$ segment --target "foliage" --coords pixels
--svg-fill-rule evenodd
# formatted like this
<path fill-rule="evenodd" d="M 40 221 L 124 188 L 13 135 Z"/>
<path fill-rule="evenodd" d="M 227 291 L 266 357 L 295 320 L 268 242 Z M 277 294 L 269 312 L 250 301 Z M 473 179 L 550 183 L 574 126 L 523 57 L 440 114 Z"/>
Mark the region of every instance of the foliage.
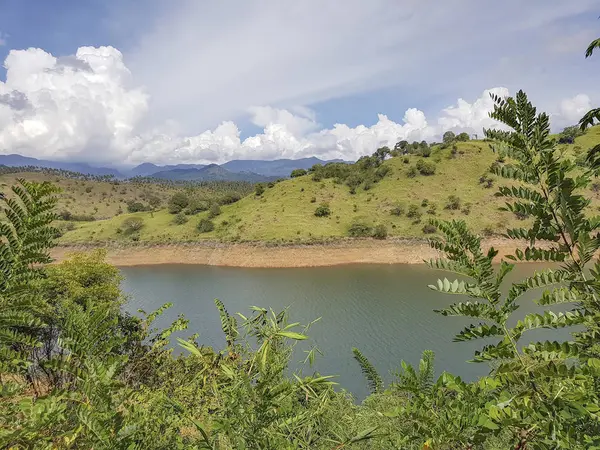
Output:
<path fill-rule="evenodd" d="M 558 144 L 573 144 L 576 138 L 584 134 L 584 132 L 577 126 L 571 126 L 563 129 L 563 131 L 559 134 L 558 139 Z"/>
<path fill-rule="evenodd" d="M 436 168 L 436 167 L 435 163 L 422 160 L 419 160 L 416 165 L 417 170 L 418 170 L 421 175 L 431 175 L 435 174 Z"/>
<path fill-rule="evenodd" d="M 456 140 L 462 142 L 466 142 L 470 140 L 470 137 L 468 133 L 464 132 L 463 132 L 456 136 Z"/>
<path fill-rule="evenodd" d="M 330 216 L 331 212 L 331 211 L 330 207 L 328 203 L 323 203 L 317 207 L 314 213 L 315 217 L 326 217 Z"/>
<path fill-rule="evenodd" d="M 134 233 L 139 231 L 143 228 L 144 224 L 143 218 L 134 216 L 135 217 L 128 217 L 124 219 L 121 226 L 123 230 L 127 233 Z"/>
<path fill-rule="evenodd" d="M 404 214 L 405 209 L 403 204 L 399 203 L 395 203 L 390 210 L 390 214 L 394 216 L 400 216 L 403 214 Z"/>
<path fill-rule="evenodd" d="M 186 215 L 182 212 L 179 212 L 175 217 L 173 221 L 176 225 L 182 225 L 188 222 L 188 219 Z"/>
<path fill-rule="evenodd" d="M 169 212 L 172 214 L 177 214 L 184 210 L 189 204 L 189 200 L 188 196 L 181 192 L 177 192 L 177 193 L 173 195 L 170 199 L 168 204 Z"/>
<path fill-rule="evenodd" d="M 196 229 L 201 233 L 205 233 L 212 232 L 215 228 L 214 224 L 210 219 L 206 218 L 202 218 L 198 223 Z"/>
<path fill-rule="evenodd" d="M 258 183 L 255 187 L 255 195 L 258 196 L 262 196 L 263 192 L 264 194 L 265 189 L 264 185 L 262 183 Z"/>
<path fill-rule="evenodd" d="M 290 177 L 293 178 L 299 177 L 302 176 L 307 175 L 308 172 L 304 169 L 296 169 L 292 171 Z"/>
<path fill-rule="evenodd" d="M 221 213 L 221 209 L 218 204 L 212 204 L 210 208 L 208 214 L 208 218 L 211 219 L 212 219 L 220 215 Z"/>
<path fill-rule="evenodd" d="M 388 235 L 388 231 L 386 226 L 383 224 L 377 224 L 373 229 L 372 236 L 373 238 L 382 240 L 386 239 Z"/>
<path fill-rule="evenodd" d="M 363 222 L 354 222 L 349 226 L 348 231 L 348 235 L 351 237 L 370 237 L 372 234 L 372 227 Z"/>
<path fill-rule="evenodd" d="M 443 138 L 443 143 L 446 147 L 450 145 L 456 140 L 456 136 L 454 132 L 450 131 L 448 131 L 444 133 Z"/>
<path fill-rule="evenodd" d="M 447 202 L 445 206 L 445 209 L 452 210 L 456 210 L 460 209 L 461 205 L 461 201 L 459 197 L 455 195 L 452 195 L 448 196 Z"/>

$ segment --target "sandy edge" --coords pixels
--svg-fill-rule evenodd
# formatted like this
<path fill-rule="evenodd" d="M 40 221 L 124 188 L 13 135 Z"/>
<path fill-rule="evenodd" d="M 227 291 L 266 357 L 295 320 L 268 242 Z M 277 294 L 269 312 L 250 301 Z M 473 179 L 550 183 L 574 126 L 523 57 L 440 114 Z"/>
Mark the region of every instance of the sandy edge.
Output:
<path fill-rule="evenodd" d="M 330 266 L 348 264 L 417 264 L 439 255 L 423 240 L 354 240 L 322 244 L 271 246 L 264 244 L 227 244 L 215 242 L 168 244 L 147 245 L 143 244 L 125 247 L 107 246 L 107 262 L 121 267 L 166 264 L 195 264 L 217 266 L 259 268 L 286 268 Z M 513 241 L 495 238 L 484 241 L 485 248 L 492 246 L 500 251 L 497 259 L 514 251 L 521 243 Z M 72 252 L 84 251 L 100 247 L 94 246 L 61 246 L 53 249 L 51 256 L 58 262 L 65 260 Z"/>

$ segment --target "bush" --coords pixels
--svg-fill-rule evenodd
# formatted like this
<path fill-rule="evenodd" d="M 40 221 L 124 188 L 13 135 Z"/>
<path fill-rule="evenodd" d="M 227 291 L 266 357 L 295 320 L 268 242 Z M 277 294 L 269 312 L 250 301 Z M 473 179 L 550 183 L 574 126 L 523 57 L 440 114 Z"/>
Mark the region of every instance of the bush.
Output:
<path fill-rule="evenodd" d="M 131 201 L 127 203 L 127 209 L 129 213 L 134 213 L 139 212 L 148 211 L 152 208 L 148 206 L 143 204 L 144 203 Z"/>
<path fill-rule="evenodd" d="M 406 174 L 408 178 L 413 178 L 417 176 L 418 172 L 418 170 L 413 166 L 411 166 L 407 172 L 407 174 Z"/>
<path fill-rule="evenodd" d="M 423 199 L 421 203 L 421 207 L 427 207 L 429 203 L 429 200 L 427 199 Z"/>
<path fill-rule="evenodd" d="M 351 237 L 368 237 L 372 236 L 372 228 L 368 225 L 362 222 L 356 222 L 351 224 L 348 230 L 348 235 Z"/>
<path fill-rule="evenodd" d="M 426 176 L 435 174 L 436 169 L 436 165 L 432 162 L 425 161 L 421 159 L 417 163 L 416 167 L 419 172 L 421 174 Z"/>
<path fill-rule="evenodd" d="M 310 202 L 311 203 L 315 203 L 316 201 L 316 197 L 312 196 L 314 197 L 311 197 Z"/>
<path fill-rule="evenodd" d="M 307 175 L 308 172 L 304 169 L 296 169 L 291 172 L 291 178 L 294 178 L 302 176 Z"/>
<path fill-rule="evenodd" d="M 382 240 L 386 239 L 388 234 L 387 227 L 383 224 L 377 224 L 373 229 L 372 236 L 373 238 Z"/>
<path fill-rule="evenodd" d="M 209 220 L 210 219 L 212 219 L 220 215 L 221 214 L 221 210 L 218 204 L 214 204 L 210 207 L 208 215 Z"/>
<path fill-rule="evenodd" d="M 131 234 L 140 231 L 144 225 L 144 220 L 140 217 L 128 217 L 122 222 L 121 227 L 125 233 Z"/>
<path fill-rule="evenodd" d="M 91 193 L 92 192 L 92 188 L 91 186 L 87 186 L 85 189 L 86 194 L 87 193 Z"/>
<path fill-rule="evenodd" d="M 471 205 L 470 203 L 466 203 L 463 207 L 461 211 L 464 215 L 469 215 L 471 211 Z"/>
<path fill-rule="evenodd" d="M 403 158 L 403 163 L 405 164 L 409 164 L 410 162 L 409 156 L 408 158 L 407 156 Z"/>
<path fill-rule="evenodd" d="M 434 215 L 436 214 L 437 206 L 435 203 L 431 203 L 430 205 L 429 203 L 429 207 L 427 210 L 427 214 Z"/>
<path fill-rule="evenodd" d="M 390 214 L 394 216 L 401 216 L 403 213 L 404 215 L 404 207 L 402 204 L 398 203 L 395 203 L 397 204 L 393 205 L 390 211 Z"/>
<path fill-rule="evenodd" d="M 175 217 L 173 222 L 177 225 L 182 225 L 188 222 L 188 219 L 186 215 L 182 212 L 179 212 Z"/>
<path fill-rule="evenodd" d="M 321 205 L 317 207 L 314 213 L 315 217 L 328 217 L 331 213 L 331 211 L 328 203 L 322 203 Z"/>
<path fill-rule="evenodd" d="M 427 224 L 423 226 L 422 231 L 425 234 L 432 234 L 436 232 L 437 230 L 437 229 L 434 225 L 430 224 Z"/>
<path fill-rule="evenodd" d="M 460 133 L 456 138 L 457 140 L 462 142 L 466 142 L 470 140 L 470 137 L 468 133 L 464 132 L 462 133 Z"/>
<path fill-rule="evenodd" d="M 197 225 L 197 230 L 201 233 L 205 233 L 212 232 L 214 229 L 214 224 L 211 220 L 206 218 L 201 218 Z"/>
<path fill-rule="evenodd" d="M 379 181 L 389 174 L 391 172 L 391 168 L 387 165 L 382 165 L 384 166 L 381 166 L 375 170 L 375 181 Z"/>
<path fill-rule="evenodd" d="M 431 149 L 428 145 L 427 147 L 422 147 L 420 151 L 421 156 L 424 157 L 429 157 L 431 154 Z"/>
<path fill-rule="evenodd" d="M 190 200 L 185 212 L 188 215 L 194 215 L 200 212 L 207 211 L 211 206 L 210 202 L 206 200 L 202 200 L 197 198 L 194 198 Z"/>
<path fill-rule="evenodd" d="M 415 218 L 417 219 L 421 217 L 421 213 L 419 209 L 419 206 L 415 204 L 411 204 L 408 208 L 407 214 L 406 214 L 408 218 Z"/>
<path fill-rule="evenodd" d="M 461 206 L 461 202 L 460 198 L 454 195 L 450 195 L 446 204 L 445 209 L 452 210 L 459 210 Z"/>
<path fill-rule="evenodd" d="M 173 195 L 169 201 L 168 206 L 169 212 L 172 214 L 177 214 L 182 211 L 188 206 L 189 202 L 189 198 L 182 192 L 178 192 Z"/>

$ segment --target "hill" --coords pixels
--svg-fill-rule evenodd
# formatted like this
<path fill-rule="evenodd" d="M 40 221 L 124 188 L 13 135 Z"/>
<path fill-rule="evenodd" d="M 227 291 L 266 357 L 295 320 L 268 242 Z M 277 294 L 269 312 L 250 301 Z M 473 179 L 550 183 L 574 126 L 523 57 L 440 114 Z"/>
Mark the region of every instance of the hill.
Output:
<path fill-rule="evenodd" d="M 294 160 L 288 159 L 280 159 L 271 161 L 255 160 L 232 160 L 220 166 L 232 172 L 253 172 L 262 175 L 278 178 L 284 177 L 287 178 L 294 169 L 308 169 L 316 164 L 325 164 L 329 162 L 344 162 L 340 160 L 335 160 L 325 161 L 315 157 L 311 157 Z"/>
<path fill-rule="evenodd" d="M 491 235 L 500 229 L 527 219 L 499 209 L 505 202 L 496 196 L 498 181 L 489 171 L 491 165 L 502 160 L 502 156 L 492 152 L 488 143 L 481 141 L 457 142 L 455 148 L 433 147 L 431 156 L 403 155 L 388 159 L 382 164 L 389 172 L 378 182 L 367 186 L 363 183 L 353 195 L 348 186 L 332 178 L 313 180 L 312 174 L 269 184 L 261 195 L 250 194 L 234 204 L 221 206 L 219 215 L 213 218 L 214 230 L 200 234 L 196 228 L 200 219 L 207 219 L 209 212 L 201 212 L 180 225 L 174 225 L 174 216 L 165 210 L 149 213 L 136 213 L 145 222 L 135 239 L 154 243 L 211 240 L 215 239 L 232 242 L 249 241 L 306 242 L 317 240 L 348 237 L 351 225 L 359 224 L 371 227 L 383 225 L 391 237 L 406 238 L 425 238 L 429 230 L 425 227 L 429 217 L 463 219 L 478 232 Z M 63 242 L 74 243 L 121 241 L 132 239 L 120 232 L 124 218 L 118 217 L 110 220 L 81 224 L 63 237 Z M 576 156 L 600 142 L 600 127 L 594 127 L 585 135 L 577 138 L 573 144 L 561 146 L 561 150 Z M 435 174 L 421 175 L 416 168 L 420 161 L 435 164 Z M 316 209 L 325 202 L 331 213 L 323 218 L 315 216 Z M 594 192 L 593 199 L 600 205 L 598 194 Z M 600 191 L 600 182 L 595 187 Z"/>
<path fill-rule="evenodd" d="M 95 167 L 85 163 L 77 163 L 58 161 L 41 160 L 16 154 L 10 154 L 8 155 L 0 155 L 0 165 L 11 167 L 28 166 L 32 166 L 44 168 L 59 169 L 86 174 L 100 176 L 113 176 L 118 177 L 122 175 L 117 169 L 104 167 Z"/>
<path fill-rule="evenodd" d="M 275 178 L 248 172 L 232 172 L 216 164 L 212 164 L 201 168 L 179 168 L 157 172 L 151 175 L 154 178 L 170 180 L 189 181 L 243 181 L 256 183 L 261 182 L 270 181 Z"/>

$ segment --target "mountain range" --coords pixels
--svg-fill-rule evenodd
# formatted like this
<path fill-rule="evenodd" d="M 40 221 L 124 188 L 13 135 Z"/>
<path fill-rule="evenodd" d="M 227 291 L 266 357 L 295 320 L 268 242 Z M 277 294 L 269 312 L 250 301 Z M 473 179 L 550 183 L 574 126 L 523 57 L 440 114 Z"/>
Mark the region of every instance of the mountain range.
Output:
<path fill-rule="evenodd" d="M 315 157 L 304 158 L 295 160 L 290 159 L 268 160 L 233 160 L 220 165 L 214 164 L 205 165 L 199 164 L 158 165 L 151 163 L 143 163 L 132 168 L 97 167 L 86 163 L 43 160 L 15 154 L 8 155 L 0 155 L 0 165 L 12 167 L 19 166 L 31 166 L 72 171 L 97 176 L 113 176 L 117 178 L 150 177 L 178 181 L 238 181 L 261 182 L 288 177 L 293 169 L 307 169 L 316 164 L 324 164 L 330 162 L 344 162 L 341 160 L 335 160 L 325 161 Z"/>

